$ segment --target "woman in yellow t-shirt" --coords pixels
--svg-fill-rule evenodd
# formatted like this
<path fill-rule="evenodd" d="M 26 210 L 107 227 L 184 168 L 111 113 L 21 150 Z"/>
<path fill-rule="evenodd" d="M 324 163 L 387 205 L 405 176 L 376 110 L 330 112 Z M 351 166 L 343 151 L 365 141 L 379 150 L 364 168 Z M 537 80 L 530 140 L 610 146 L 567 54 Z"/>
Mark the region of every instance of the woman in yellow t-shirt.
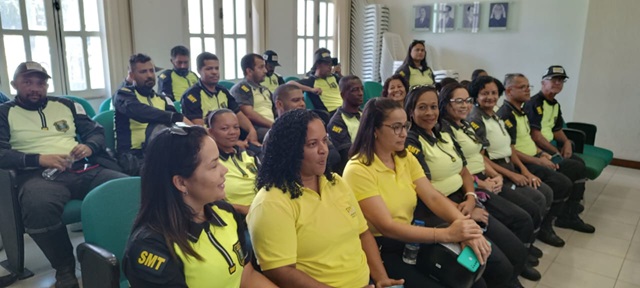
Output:
<path fill-rule="evenodd" d="M 231 205 L 221 200 L 225 197 L 225 175 L 227 170 L 219 161 L 218 149 L 214 141 L 207 134 L 206 130 L 197 126 L 176 125 L 164 130 L 152 139 L 146 149 L 146 155 L 141 177 L 141 203 L 123 259 L 123 270 L 132 287 L 277 287 L 261 274 L 254 270 L 251 263 L 252 252 L 245 241 L 245 226 Z M 167 151 L 171 151 L 171 157 L 167 157 Z"/>
<path fill-rule="evenodd" d="M 216 141 L 220 154 L 220 162 L 229 170 L 226 176 L 226 199 L 241 215 L 246 215 L 252 202 L 256 195 L 255 182 L 259 166 L 259 161 L 255 156 L 237 145 L 240 135 L 240 128 L 237 116 L 232 110 L 223 108 L 212 111 L 207 114 L 207 122 L 209 135 Z"/>
<path fill-rule="evenodd" d="M 381 255 L 386 269 L 391 277 L 406 279 L 405 287 L 440 287 L 428 275 L 414 266 L 403 262 L 402 254 L 405 243 L 419 243 L 460 242 L 471 247 L 483 265 L 491 253 L 491 247 L 482 235 L 481 229 L 469 216 L 465 216 L 445 197 L 435 190 L 425 175 L 415 157 L 407 153 L 404 147 L 407 131 L 410 126 L 406 114 L 398 103 L 386 98 L 375 98 L 366 103 L 358 133 L 350 151 L 351 159 L 344 170 L 343 177 L 353 191 L 381 250 Z M 446 228 L 432 228 L 412 226 L 411 223 L 418 198 L 429 207 L 439 216 L 451 225 Z"/>
<path fill-rule="evenodd" d="M 265 275 L 281 287 L 342 287 L 347 288 L 368 286 L 371 277 L 377 286 L 385 287 L 402 284 L 403 280 L 390 280 L 382 264 L 374 240 L 367 228 L 367 224 L 348 185 L 336 174 L 325 172 L 328 154 L 327 135 L 324 124 L 314 112 L 298 108 L 284 114 L 277 119 L 269 133 L 262 168 L 259 172 L 257 180 L 258 193 L 251 206 L 247 219 L 253 245 L 261 268 Z"/>
<path fill-rule="evenodd" d="M 409 91 L 409 84 L 405 78 L 398 74 L 395 74 L 390 77 L 386 79 L 384 83 L 381 97 L 389 98 L 399 103 L 403 108 L 404 106 L 405 99 L 408 89 Z"/>

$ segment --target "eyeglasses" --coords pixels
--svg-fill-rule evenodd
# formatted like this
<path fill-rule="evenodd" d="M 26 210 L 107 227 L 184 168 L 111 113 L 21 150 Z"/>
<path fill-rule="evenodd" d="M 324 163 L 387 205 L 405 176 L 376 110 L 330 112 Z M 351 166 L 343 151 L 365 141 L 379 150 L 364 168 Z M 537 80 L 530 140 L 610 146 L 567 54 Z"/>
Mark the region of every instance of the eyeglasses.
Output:
<path fill-rule="evenodd" d="M 170 130 L 170 134 L 173 135 L 186 136 L 190 133 L 188 131 L 183 128 L 185 128 L 192 127 L 183 122 L 178 122 L 169 128 Z"/>
<path fill-rule="evenodd" d="M 455 104 L 460 106 L 466 103 L 467 104 L 473 105 L 474 104 L 474 100 L 473 98 L 469 98 L 465 99 L 458 98 L 456 99 L 449 99 L 450 103 L 455 103 Z"/>
<path fill-rule="evenodd" d="M 395 135 L 400 135 L 404 127 L 407 131 L 411 128 L 412 124 L 412 123 L 408 121 L 403 124 L 399 123 L 396 123 L 391 125 L 385 124 L 381 124 L 392 129 Z"/>
<path fill-rule="evenodd" d="M 566 83 L 568 80 L 568 78 L 556 77 L 547 77 L 543 79 L 546 80 L 557 83 Z"/>

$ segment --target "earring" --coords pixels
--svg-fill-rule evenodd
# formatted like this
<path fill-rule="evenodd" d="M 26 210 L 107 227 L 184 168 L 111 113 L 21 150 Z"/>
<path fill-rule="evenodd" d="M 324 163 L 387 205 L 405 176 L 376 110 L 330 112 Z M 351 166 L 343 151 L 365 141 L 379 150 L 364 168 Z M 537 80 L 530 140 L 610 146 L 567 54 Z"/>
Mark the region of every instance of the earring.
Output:
<path fill-rule="evenodd" d="M 187 190 L 186 192 L 181 193 L 184 195 L 182 196 L 185 196 L 189 195 L 188 191 Z"/>

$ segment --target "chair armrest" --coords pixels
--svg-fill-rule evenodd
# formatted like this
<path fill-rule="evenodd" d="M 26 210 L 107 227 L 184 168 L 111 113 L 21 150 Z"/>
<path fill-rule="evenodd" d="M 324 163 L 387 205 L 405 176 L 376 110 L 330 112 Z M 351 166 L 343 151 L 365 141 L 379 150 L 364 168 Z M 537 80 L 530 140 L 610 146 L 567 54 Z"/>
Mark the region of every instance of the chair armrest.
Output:
<path fill-rule="evenodd" d="M 85 242 L 77 246 L 77 256 L 81 267 L 82 281 L 84 287 L 111 288 L 118 288 L 120 279 L 120 270 L 117 258 L 114 254 L 96 245 L 89 244 Z"/>
<path fill-rule="evenodd" d="M 595 138 L 597 130 L 597 126 L 593 125 L 593 124 L 577 122 L 567 122 L 566 124 L 568 128 L 575 129 L 579 130 L 584 132 L 586 137 L 585 144 L 594 145 L 595 141 Z"/>
<path fill-rule="evenodd" d="M 586 136 L 584 132 L 580 130 L 569 128 L 563 128 L 563 131 L 569 140 L 573 142 L 574 148 L 574 152 L 579 153 L 583 153 L 586 139 Z"/>
<path fill-rule="evenodd" d="M 7 257 L 8 268 L 12 273 L 21 274 L 24 272 L 24 239 L 23 241 L 24 228 L 22 222 L 22 217 L 21 208 L 19 204 L 16 176 L 16 170 L 0 169 L 0 232 Z"/>

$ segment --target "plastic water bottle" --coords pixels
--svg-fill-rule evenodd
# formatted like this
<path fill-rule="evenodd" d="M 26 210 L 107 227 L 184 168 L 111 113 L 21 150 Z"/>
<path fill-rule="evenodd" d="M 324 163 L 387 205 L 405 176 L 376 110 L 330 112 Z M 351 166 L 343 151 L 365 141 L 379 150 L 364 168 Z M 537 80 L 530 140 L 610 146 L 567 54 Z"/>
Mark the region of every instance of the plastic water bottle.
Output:
<path fill-rule="evenodd" d="M 420 247 L 420 243 L 406 243 L 405 246 L 402 257 L 404 262 L 411 265 L 415 265 L 419 251 Z M 415 219 L 413 225 L 415 226 L 424 227 L 425 225 L 424 221 Z"/>
<path fill-rule="evenodd" d="M 52 181 L 56 179 L 63 171 L 60 170 L 56 168 L 46 168 L 42 173 L 42 177 L 46 180 Z M 76 161 L 75 160 L 72 156 L 68 156 L 67 161 L 67 168 L 71 168 L 72 164 Z"/>

